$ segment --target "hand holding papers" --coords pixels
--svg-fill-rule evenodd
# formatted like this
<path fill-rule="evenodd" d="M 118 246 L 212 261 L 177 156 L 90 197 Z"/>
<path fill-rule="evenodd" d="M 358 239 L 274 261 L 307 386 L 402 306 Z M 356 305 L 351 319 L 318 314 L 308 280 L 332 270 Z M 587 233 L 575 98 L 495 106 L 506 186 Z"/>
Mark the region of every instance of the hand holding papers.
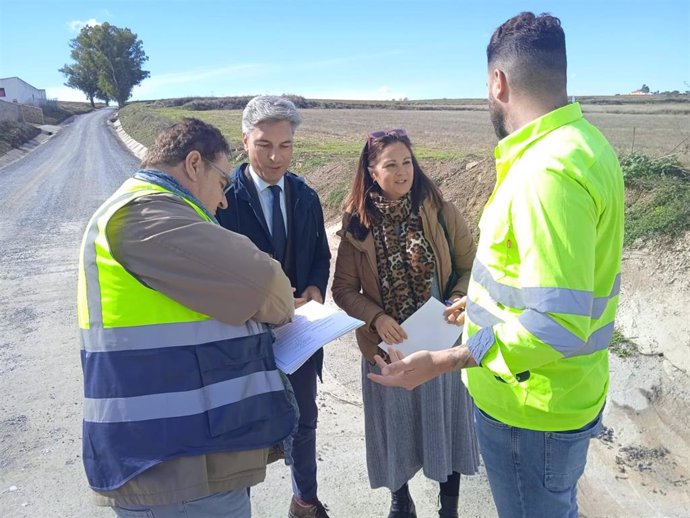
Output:
<path fill-rule="evenodd" d="M 436 351 L 452 347 L 460 336 L 463 327 L 447 322 L 443 314 L 446 307 L 443 303 L 432 297 L 412 315 L 400 325 L 407 334 L 407 338 L 397 345 L 393 345 L 394 349 L 406 356 L 414 352 L 423 350 Z M 387 345 L 383 341 L 378 345 L 382 350 L 387 351 Z"/>
<path fill-rule="evenodd" d="M 363 325 L 364 322 L 350 317 L 343 312 L 325 306 L 315 301 L 311 301 L 296 310 L 293 321 L 275 329 L 276 340 L 274 344 L 274 351 L 277 367 L 287 374 L 292 374 L 301 366 L 321 347 L 347 333 Z"/>

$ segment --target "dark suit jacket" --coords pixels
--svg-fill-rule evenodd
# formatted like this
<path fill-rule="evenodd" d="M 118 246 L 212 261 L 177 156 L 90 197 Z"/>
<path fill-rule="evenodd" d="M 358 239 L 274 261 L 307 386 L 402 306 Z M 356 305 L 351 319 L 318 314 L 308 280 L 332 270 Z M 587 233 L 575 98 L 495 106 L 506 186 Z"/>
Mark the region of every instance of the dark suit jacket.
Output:
<path fill-rule="evenodd" d="M 304 179 L 288 171 L 285 175 L 285 188 L 288 234 L 287 250 L 282 266 L 298 296 L 310 285 L 318 287 L 324 300 L 328 281 L 331 256 L 325 231 L 323 214 L 320 201 L 316 192 L 305 183 Z M 223 227 L 249 237 L 259 249 L 274 256 L 272 240 L 263 213 L 256 188 L 249 174 L 247 163 L 243 163 L 234 170 L 231 176 L 231 186 L 226 195 L 228 208 L 217 211 L 217 219 Z M 322 351 L 313 356 L 318 358 L 318 372 L 321 373 Z"/>

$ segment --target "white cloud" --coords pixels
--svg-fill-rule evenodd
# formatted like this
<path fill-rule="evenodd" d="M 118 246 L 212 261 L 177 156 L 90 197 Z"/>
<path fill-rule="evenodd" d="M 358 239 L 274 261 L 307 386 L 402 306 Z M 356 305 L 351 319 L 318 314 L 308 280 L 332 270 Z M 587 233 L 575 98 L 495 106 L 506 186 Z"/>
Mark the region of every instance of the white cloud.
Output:
<path fill-rule="evenodd" d="M 82 91 L 64 86 L 55 86 L 53 87 L 46 87 L 46 95 L 47 99 L 56 99 L 60 101 L 87 102 L 88 100 Z"/>
<path fill-rule="evenodd" d="M 156 75 L 147 80 L 151 84 L 157 86 L 163 86 L 188 83 L 226 76 L 233 76 L 233 80 L 239 77 L 245 77 L 254 73 L 262 67 L 262 65 L 254 64 L 242 64 L 218 68 L 208 69 L 199 69 L 195 71 L 176 72 Z"/>
<path fill-rule="evenodd" d="M 88 26 L 92 26 L 90 27 L 96 26 L 102 24 L 93 18 L 84 21 L 80 20 L 74 20 L 70 21 L 67 25 L 71 32 L 80 32 L 83 27 Z"/>
<path fill-rule="evenodd" d="M 303 94 L 306 98 L 327 99 L 354 100 L 400 100 L 408 97 L 404 92 L 395 90 L 385 85 L 378 88 L 372 89 L 356 89 L 318 90 Z"/>
<path fill-rule="evenodd" d="M 324 68 L 348 64 L 351 63 L 360 63 L 365 60 L 372 61 L 390 57 L 404 55 L 405 52 L 393 50 L 391 51 L 386 51 L 356 55 L 344 56 L 329 59 L 303 62 L 296 65 L 291 65 L 291 68 Z"/>
<path fill-rule="evenodd" d="M 199 84 L 194 90 L 202 92 L 210 87 L 221 89 L 218 82 L 226 79 L 228 83 L 235 83 L 255 75 L 265 67 L 259 64 L 242 64 L 217 68 L 159 74 L 152 74 L 150 78 L 146 79 L 133 90 L 133 98 L 139 99 L 144 98 L 162 98 L 170 96 L 178 96 L 175 86 Z M 195 95 L 203 95 L 201 92 Z"/>
<path fill-rule="evenodd" d="M 375 92 L 379 95 L 374 99 L 383 99 L 381 100 L 389 99 L 402 100 L 408 96 L 404 93 L 398 90 L 397 92 L 393 90 L 389 87 L 385 85 L 381 87 Z"/>

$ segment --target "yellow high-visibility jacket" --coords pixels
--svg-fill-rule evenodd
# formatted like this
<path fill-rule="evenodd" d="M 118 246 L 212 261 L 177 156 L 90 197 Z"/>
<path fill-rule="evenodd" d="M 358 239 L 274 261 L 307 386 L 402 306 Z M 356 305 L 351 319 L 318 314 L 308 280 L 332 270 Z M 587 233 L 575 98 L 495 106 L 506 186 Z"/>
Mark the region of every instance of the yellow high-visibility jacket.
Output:
<path fill-rule="evenodd" d="M 240 325 L 230 325 L 198 312 L 151 288 L 125 268 L 112 254 L 106 229 L 111 217 L 121 208 L 140 197 L 155 194 L 175 194 L 168 189 L 140 179 L 130 178 L 95 213 L 87 226 L 81 246 L 78 288 L 78 315 L 84 388 L 83 461 L 90 486 L 97 491 L 113 491 L 145 471 L 167 460 L 217 452 L 246 451 L 271 447 L 291 434 L 296 418 L 273 356 L 273 334 L 265 325 L 249 320 Z M 213 222 L 195 201 L 179 196 L 198 213 L 200 221 Z"/>
<path fill-rule="evenodd" d="M 612 336 L 619 292 L 624 213 L 624 188 L 622 174 L 616 154 L 603 135 L 583 117 L 579 104 L 569 104 L 541 117 L 501 140 L 496 149 L 497 182 L 480 220 L 480 239 L 468 292 L 467 319 L 463 339 L 481 367 L 467 369 L 462 376 L 478 408 L 505 424 L 534 430 L 553 431 L 578 429 L 595 418 L 605 403 L 608 384 L 608 345 Z"/>

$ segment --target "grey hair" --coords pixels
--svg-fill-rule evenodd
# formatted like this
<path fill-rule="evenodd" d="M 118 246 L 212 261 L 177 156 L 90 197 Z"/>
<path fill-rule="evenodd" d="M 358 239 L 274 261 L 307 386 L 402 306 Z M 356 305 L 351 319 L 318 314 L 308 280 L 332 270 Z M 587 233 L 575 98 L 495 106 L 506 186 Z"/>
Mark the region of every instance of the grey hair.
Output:
<path fill-rule="evenodd" d="M 293 131 L 298 127 L 302 120 L 300 115 L 294 103 L 288 99 L 278 96 L 257 96 L 250 100 L 243 111 L 242 122 L 242 129 L 243 133 L 250 133 L 256 124 L 267 121 L 276 122 L 285 120 L 291 123 Z"/>

